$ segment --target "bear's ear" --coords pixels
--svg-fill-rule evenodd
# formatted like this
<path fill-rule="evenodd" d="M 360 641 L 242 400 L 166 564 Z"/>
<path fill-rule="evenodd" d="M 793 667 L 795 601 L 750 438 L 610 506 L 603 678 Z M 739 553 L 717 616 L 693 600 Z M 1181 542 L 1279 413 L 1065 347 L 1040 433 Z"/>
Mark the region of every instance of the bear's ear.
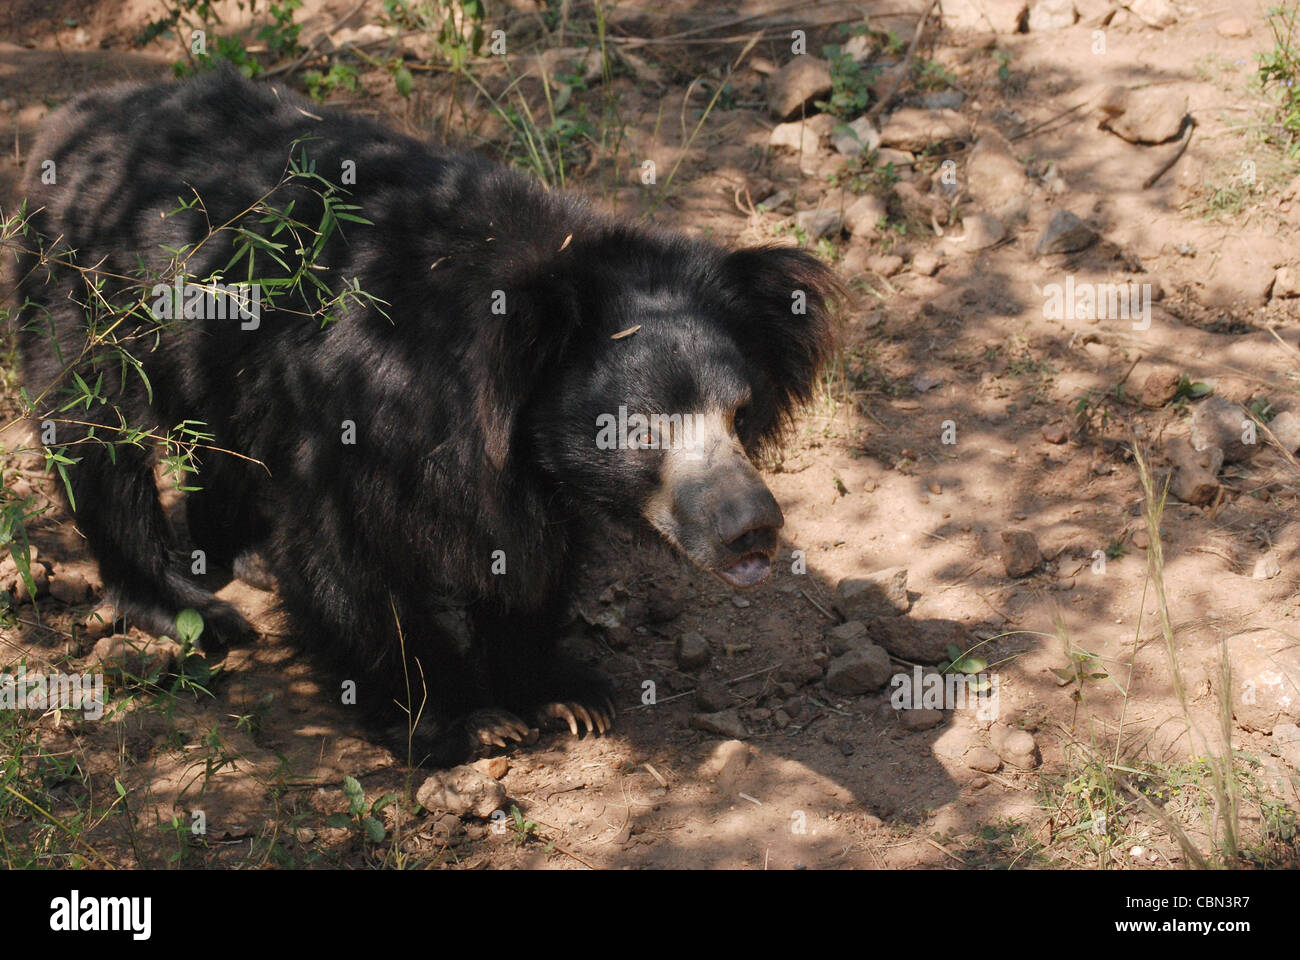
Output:
<path fill-rule="evenodd" d="M 790 420 L 798 406 L 810 400 L 816 380 L 833 347 L 831 313 L 844 291 L 832 269 L 806 251 L 788 247 L 757 247 L 738 250 L 722 259 L 723 289 L 727 322 L 743 354 L 767 374 L 776 414 L 763 429 L 762 443 L 774 441 Z"/>
<path fill-rule="evenodd" d="M 504 279 L 503 286 L 478 299 L 495 304 L 479 324 L 472 355 L 476 413 L 487 458 L 496 469 L 501 470 L 507 462 L 519 419 L 544 378 L 557 376 L 566 349 L 579 325 L 579 304 L 567 271 L 532 269 Z"/>

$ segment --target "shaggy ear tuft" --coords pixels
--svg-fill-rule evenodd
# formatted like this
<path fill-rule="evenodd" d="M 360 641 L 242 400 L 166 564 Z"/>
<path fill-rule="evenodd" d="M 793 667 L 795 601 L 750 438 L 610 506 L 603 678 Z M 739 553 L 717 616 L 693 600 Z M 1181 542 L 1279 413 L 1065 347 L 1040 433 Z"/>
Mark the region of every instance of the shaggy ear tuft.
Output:
<path fill-rule="evenodd" d="M 502 288 L 490 291 L 484 290 L 474 299 L 481 309 L 470 361 L 475 371 L 475 402 L 483 443 L 483 452 L 496 470 L 503 470 L 510 455 L 519 416 L 543 378 L 553 376 L 580 322 L 577 298 L 565 269 L 544 270 L 533 268 L 502 279 Z M 480 305 L 497 303 L 500 313 Z"/>
<path fill-rule="evenodd" d="M 818 374 L 830 355 L 833 341 L 831 313 L 844 291 L 834 272 L 814 255 L 791 247 L 756 247 L 739 250 L 726 256 L 722 264 L 726 317 L 744 354 L 768 375 L 776 414 L 762 432 L 761 443 L 775 442 L 799 405 L 810 401 Z"/>

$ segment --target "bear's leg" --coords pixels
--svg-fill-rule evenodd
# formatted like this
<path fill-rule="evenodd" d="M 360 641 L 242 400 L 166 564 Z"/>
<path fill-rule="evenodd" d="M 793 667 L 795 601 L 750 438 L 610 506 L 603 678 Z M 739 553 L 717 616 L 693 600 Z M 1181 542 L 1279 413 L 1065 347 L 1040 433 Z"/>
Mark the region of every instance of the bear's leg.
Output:
<path fill-rule="evenodd" d="M 259 589 L 270 591 L 275 589 L 275 578 L 270 565 L 257 549 L 270 534 L 270 525 L 253 504 L 254 489 L 244 474 L 253 467 L 244 461 L 218 454 L 215 459 L 201 469 L 197 482 L 201 488 L 186 495 L 186 511 L 190 540 L 194 546 L 204 551 L 210 564 L 230 570 L 241 581 Z"/>
<path fill-rule="evenodd" d="M 105 445 L 92 441 L 75 445 L 82 459 L 68 471 L 77 526 L 83 533 L 118 610 L 119 619 L 155 635 L 176 636 L 175 617 L 182 609 L 191 608 L 201 615 L 205 625 L 199 644 L 206 654 L 220 655 L 231 644 L 251 641 L 256 635 L 241 613 L 189 580 L 183 572 L 188 569 L 189 553 L 175 547 L 173 534 L 161 507 L 148 452 L 125 444 L 117 446 L 114 459 Z"/>
<path fill-rule="evenodd" d="M 476 625 L 482 643 L 490 686 L 495 699 L 520 716 L 533 719 L 540 725 L 553 720 L 563 721 L 575 737 L 583 732 L 604 734 L 612 726 L 615 713 L 612 684 L 603 673 L 556 651 L 557 626 L 547 626 L 551 619 L 544 617 L 478 618 Z"/>

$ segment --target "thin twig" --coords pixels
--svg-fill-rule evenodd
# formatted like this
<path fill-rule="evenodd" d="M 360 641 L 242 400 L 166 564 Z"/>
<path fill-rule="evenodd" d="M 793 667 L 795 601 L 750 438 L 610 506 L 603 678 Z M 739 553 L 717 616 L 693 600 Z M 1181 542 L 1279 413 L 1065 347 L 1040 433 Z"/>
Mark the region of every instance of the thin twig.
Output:
<path fill-rule="evenodd" d="M 865 115 L 868 119 L 872 119 L 879 114 L 896 93 L 908 71 L 913 56 L 923 33 L 925 25 L 938 0 L 930 0 L 919 20 L 911 42 L 903 59 L 896 69 L 896 76 L 889 90 L 869 109 Z"/>

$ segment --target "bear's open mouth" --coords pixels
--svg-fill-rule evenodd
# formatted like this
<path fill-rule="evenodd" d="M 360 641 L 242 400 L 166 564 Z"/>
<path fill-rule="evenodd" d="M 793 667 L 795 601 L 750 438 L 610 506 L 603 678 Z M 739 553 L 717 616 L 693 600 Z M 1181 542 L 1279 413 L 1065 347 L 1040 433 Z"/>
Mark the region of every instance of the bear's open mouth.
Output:
<path fill-rule="evenodd" d="M 740 559 L 716 571 L 719 576 L 731 585 L 742 588 L 752 587 L 767 579 L 772 569 L 771 561 L 765 554 L 756 552 L 748 554 Z"/>

